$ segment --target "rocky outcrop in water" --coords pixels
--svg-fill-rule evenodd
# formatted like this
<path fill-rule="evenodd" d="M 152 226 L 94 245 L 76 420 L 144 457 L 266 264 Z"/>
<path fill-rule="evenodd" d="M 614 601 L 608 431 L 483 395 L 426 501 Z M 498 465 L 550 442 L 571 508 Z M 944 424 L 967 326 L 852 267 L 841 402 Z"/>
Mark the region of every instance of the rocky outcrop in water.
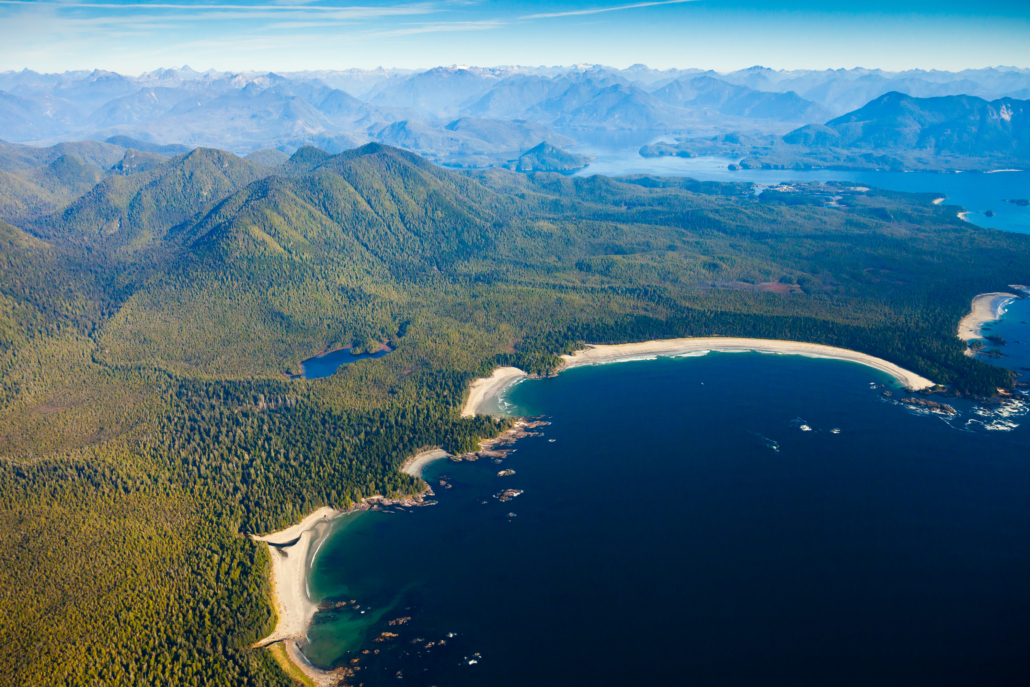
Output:
<path fill-rule="evenodd" d="M 897 399 L 897 402 L 909 406 L 921 408 L 936 413 L 949 416 L 956 415 L 957 411 L 951 406 L 947 404 L 934 401 L 927 399 L 909 398 Z"/>

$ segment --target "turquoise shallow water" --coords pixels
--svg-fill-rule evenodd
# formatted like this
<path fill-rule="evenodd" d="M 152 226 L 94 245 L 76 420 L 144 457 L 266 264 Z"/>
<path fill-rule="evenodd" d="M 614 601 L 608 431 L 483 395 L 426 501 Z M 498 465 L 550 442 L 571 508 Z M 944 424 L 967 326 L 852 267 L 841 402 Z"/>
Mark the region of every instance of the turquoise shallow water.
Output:
<path fill-rule="evenodd" d="M 1022 381 L 1030 382 L 1030 298 L 1024 298 L 1010 302 L 1005 307 L 1005 313 L 1000 320 L 984 325 L 982 329 L 985 335 L 998 335 L 1006 342 L 1000 346 L 988 343 L 986 350 L 995 350 L 1001 353 L 1001 357 L 995 358 L 980 356 L 986 362 L 1008 368 L 1020 375 Z"/>
<path fill-rule="evenodd" d="M 542 436 L 522 439 L 504 462 L 435 463 L 425 471 L 439 502 L 430 507 L 351 515 L 340 520 L 315 557 L 309 581 L 312 597 L 348 606 L 317 615 L 305 653 L 324 668 L 358 660 L 357 683 L 434 685 L 704 684 L 1026 685 L 1030 621 L 1030 421 L 1019 401 L 999 410 L 956 401 L 960 415 L 953 419 L 912 411 L 881 394 L 891 379 L 851 363 L 739 352 L 571 369 L 556 378 L 522 382 L 506 395 L 517 413 L 547 417 Z M 493 497 L 506 487 L 525 491 L 506 503 Z"/>

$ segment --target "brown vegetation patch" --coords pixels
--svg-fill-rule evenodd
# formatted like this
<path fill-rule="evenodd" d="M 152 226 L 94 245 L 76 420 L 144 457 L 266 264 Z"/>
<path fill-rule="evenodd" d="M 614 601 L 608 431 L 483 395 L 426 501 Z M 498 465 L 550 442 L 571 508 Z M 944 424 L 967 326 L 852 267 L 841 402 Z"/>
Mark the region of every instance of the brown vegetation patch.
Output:
<path fill-rule="evenodd" d="M 757 288 L 761 291 L 782 294 L 788 294 L 800 290 L 800 287 L 794 284 L 788 284 L 776 282 L 766 282 L 757 284 Z"/>

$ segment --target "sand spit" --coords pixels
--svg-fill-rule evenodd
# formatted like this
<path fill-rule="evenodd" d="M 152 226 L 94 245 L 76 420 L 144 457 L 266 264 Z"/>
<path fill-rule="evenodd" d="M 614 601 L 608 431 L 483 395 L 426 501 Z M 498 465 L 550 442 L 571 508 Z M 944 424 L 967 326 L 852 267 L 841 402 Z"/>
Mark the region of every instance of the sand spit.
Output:
<path fill-rule="evenodd" d="M 835 359 L 858 363 L 887 373 L 911 390 L 918 390 L 934 386 L 933 382 L 887 361 L 854 351 L 825 345 L 790 341 L 739 338 L 708 337 L 652 341 L 640 343 L 611 345 L 592 345 L 571 355 L 564 356 L 565 368 L 657 357 L 702 354 L 712 351 L 731 352 L 751 352 L 797 355 L 814 358 Z"/>
<path fill-rule="evenodd" d="M 972 302 L 971 311 L 960 322 L 958 326 L 958 337 L 966 342 L 983 337 L 981 329 L 983 324 L 1000 319 L 1004 306 L 1011 300 L 1018 297 L 1014 294 L 1005 292 L 994 292 L 976 296 Z"/>
<path fill-rule="evenodd" d="M 401 467 L 401 472 L 405 473 L 414 477 L 421 478 L 423 469 L 429 464 L 437 460 L 450 457 L 450 454 L 440 448 L 436 448 L 431 450 L 420 453 L 407 460 Z"/>
<path fill-rule="evenodd" d="M 471 385 L 469 397 L 461 413 L 461 417 L 471 417 L 481 412 L 483 407 L 490 401 L 497 397 L 504 389 L 517 380 L 526 377 L 526 373 L 516 367 L 503 367 L 495 370 L 490 377 L 477 379 Z"/>

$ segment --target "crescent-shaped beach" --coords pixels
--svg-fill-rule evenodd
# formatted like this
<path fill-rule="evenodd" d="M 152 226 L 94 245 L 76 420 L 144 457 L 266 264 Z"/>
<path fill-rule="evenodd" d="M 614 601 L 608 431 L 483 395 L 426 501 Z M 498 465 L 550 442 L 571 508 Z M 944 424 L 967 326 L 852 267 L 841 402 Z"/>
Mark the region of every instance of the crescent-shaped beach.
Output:
<path fill-rule="evenodd" d="M 564 362 L 562 370 L 585 365 L 593 365 L 659 357 L 672 357 L 694 354 L 701 355 L 711 352 L 754 352 L 839 360 L 861 364 L 888 374 L 911 391 L 934 387 L 934 382 L 885 360 L 847 349 L 824 345 L 792 341 L 740 338 L 705 337 L 649 341 L 638 343 L 607 345 L 591 345 L 570 355 L 562 356 Z M 513 367 L 497 368 L 490 377 L 478 379 L 473 382 L 468 399 L 462 410 L 462 416 L 467 417 L 484 412 L 492 401 L 514 382 L 527 376 L 525 372 Z"/>
<path fill-rule="evenodd" d="M 1014 294 L 1006 292 L 993 292 L 979 295 L 973 299 L 970 312 L 960 322 L 958 326 L 958 337 L 964 341 L 969 341 L 982 338 L 982 325 L 999 319 L 1003 313 L 1005 304 L 1018 297 Z M 966 354 L 971 354 L 968 350 Z"/>

